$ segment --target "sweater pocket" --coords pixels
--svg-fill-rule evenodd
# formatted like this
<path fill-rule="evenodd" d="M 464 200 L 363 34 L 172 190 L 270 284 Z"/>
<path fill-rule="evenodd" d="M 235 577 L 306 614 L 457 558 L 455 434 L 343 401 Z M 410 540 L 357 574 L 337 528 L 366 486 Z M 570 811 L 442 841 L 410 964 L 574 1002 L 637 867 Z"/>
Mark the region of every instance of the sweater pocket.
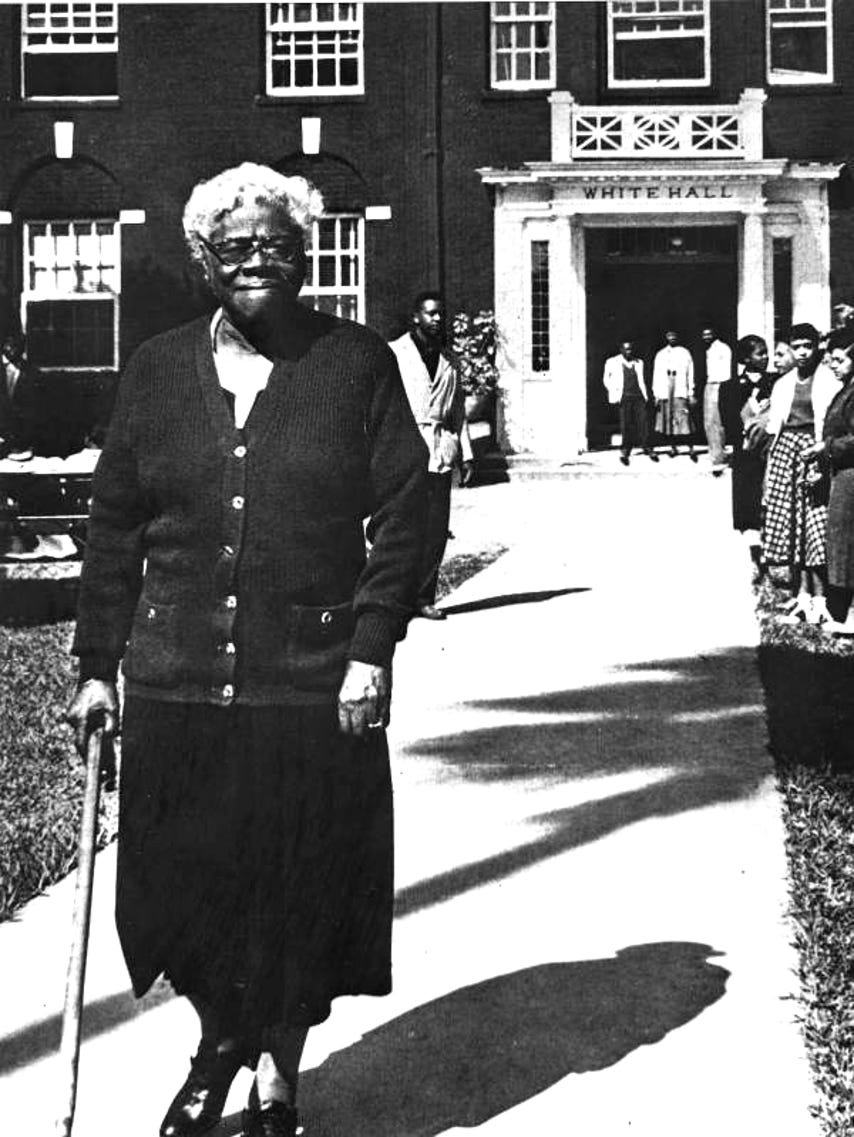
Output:
<path fill-rule="evenodd" d="M 326 606 L 293 605 L 290 610 L 291 618 L 287 646 L 287 666 L 294 686 L 301 690 L 324 692 L 337 692 L 345 674 L 348 652 L 354 629 L 353 605 L 349 602 L 341 605 Z"/>
<path fill-rule="evenodd" d="M 178 625 L 179 605 L 156 603 L 143 598 L 137 607 L 127 650 L 125 654 L 122 670 L 129 680 L 142 684 L 160 688 L 172 688 L 180 683 L 182 675 L 182 663 L 186 658 L 186 649 L 182 645 L 183 637 Z"/>

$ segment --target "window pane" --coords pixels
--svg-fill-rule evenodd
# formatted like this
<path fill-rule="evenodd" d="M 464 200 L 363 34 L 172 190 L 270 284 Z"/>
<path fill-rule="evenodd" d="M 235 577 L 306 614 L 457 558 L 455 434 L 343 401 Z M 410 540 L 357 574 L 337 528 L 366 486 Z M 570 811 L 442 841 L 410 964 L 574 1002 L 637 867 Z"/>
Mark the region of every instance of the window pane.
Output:
<path fill-rule="evenodd" d="M 76 98 L 115 96 L 118 92 L 117 58 L 118 40 L 117 5 L 108 3 L 57 3 L 48 4 L 27 4 L 23 6 L 21 42 L 25 98 Z"/>
<path fill-rule="evenodd" d="M 801 28 L 771 29 L 771 66 L 773 70 L 788 71 L 822 76 L 827 74 L 827 36 L 824 28 Z"/>
<path fill-rule="evenodd" d="M 520 2 L 504 5 L 492 3 L 491 8 L 492 30 L 492 72 L 494 85 L 527 85 L 548 86 L 554 83 L 552 58 L 554 7 L 552 3 L 538 3 Z"/>
<path fill-rule="evenodd" d="M 102 301 L 76 301 L 70 300 L 32 301 L 27 304 L 27 334 L 29 355 L 36 366 L 66 367 L 111 367 L 114 363 L 114 303 L 111 299 Z"/>
<path fill-rule="evenodd" d="M 619 80 L 660 80 L 703 79 L 705 71 L 704 41 L 700 39 L 688 39 L 682 40 L 669 38 L 657 40 L 653 39 L 617 41 L 614 54 L 614 77 Z"/>
<path fill-rule="evenodd" d="M 350 93 L 360 90 L 362 82 L 362 6 L 354 4 L 307 3 L 303 4 L 267 4 L 267 51 L 269 63 L 270 93 L 279 94 L 312 90 L 324 94 L 346 89 Z"/>

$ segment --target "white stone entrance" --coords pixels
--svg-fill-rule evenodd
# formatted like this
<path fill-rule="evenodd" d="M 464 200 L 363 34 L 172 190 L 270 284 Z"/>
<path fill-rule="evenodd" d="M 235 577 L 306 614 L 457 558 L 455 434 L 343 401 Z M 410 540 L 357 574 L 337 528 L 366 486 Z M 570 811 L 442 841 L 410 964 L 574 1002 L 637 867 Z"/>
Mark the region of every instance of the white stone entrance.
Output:
<path fill-rule="evenodd" d="M 728 225 L 738 227 L 737 334 L 759 333 L 771 342 L 774 332 L 773 250 L 775 240 L 790 242 L 792 318 L 826 328 L 830 317 L 828 182 L 839 174 L 839 166 L 761 158 L 761 115 L 764 92 L 747 91 L 737 106 L 676 108 L 579 108 L 565 91 L 552 95 L 552 161 L 508 169 L 487 168 L 478 172 L 495 194 L 495 313 L 503 339 L 501 381 L 505 396 L 501 441 L 506 450 L 568 459 L 587 448 L 587 316 L 585 231 L 591 227 Z"/>

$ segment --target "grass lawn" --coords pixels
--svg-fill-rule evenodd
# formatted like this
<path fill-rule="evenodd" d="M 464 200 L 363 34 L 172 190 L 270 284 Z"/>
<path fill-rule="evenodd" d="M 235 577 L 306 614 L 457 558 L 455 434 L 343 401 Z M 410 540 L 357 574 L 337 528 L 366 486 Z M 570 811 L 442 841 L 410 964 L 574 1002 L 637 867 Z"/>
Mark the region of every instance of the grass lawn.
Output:
<path fill-rule="evenodd" d="M 758 590 L 758 611 L 761 629 L 760 668 L 765 689 L 769 734 L 783 800 L 790 879 L 790 913 L 794 922 L 801 991 L 801 1017 L 814 1079 L 819 1093 L 818 1116 L 826 1137 L 850 1137 L 854 1130 L 854 969 L 854 675 L 854 644 L 847 639 L 831 637 L 812 627 L 780 625 L 773 617 L 774 607 L 786 594 L 770 580 Z"/>
<path fill-rule="evenodd" d="M 73 597 L 67 591 L 32 581 L 4 585 L 0 616 L 0 920 L 9 918 L 17 908 L 71 870 L 76 863 L 79 820 L 85 778 L 83 765 L 72 747 L 70 729 L 62 724 L 62 714 L 74 687 L 75 667 L 69 652 L 74 623 L 67 618 Z M 441 570 L 438 593 L 441 598 L 495 559 L 505 550 L 498 546 L 479 554 L 450 557 Z M 113 839 L 116 829 L 116 792 L 103 792 L 99 847 Z"/>

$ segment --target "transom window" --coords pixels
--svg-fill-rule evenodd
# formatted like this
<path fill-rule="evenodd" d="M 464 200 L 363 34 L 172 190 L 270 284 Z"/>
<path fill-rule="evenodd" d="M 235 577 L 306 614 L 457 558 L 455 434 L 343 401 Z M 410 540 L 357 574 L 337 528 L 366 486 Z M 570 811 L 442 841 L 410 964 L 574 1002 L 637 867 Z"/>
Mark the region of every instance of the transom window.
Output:
<path fill-rule="evenodd" d="M 707 86 L 710 80 L 709 21 L 709 0 L 608 0 L 608 56 L 609 84 L 613 87 L 669 86 L 674 87 Z"/>
<path fill-rule="evenodd" d="M 498 89 L 550 88 L 555 85 L 555 3 L 528 0 L 515 0 L 515 2 L 491 2 L 491 86 Z"/>
<path fill-rule="evenodd" d="M 766 47 L 768 82 L 778 84 L 801 84 L 828 83 L 833 81 L 832 20 L 832 0 L 766 0 Z"/>
<path fill-rule="evenodd" d="M 267 79 L 267 93 L 271 95 L 307 95 L 359 94 L 364 92 L 363 33 L 363 5 L 359 3 L 268 3 L 266 7 Z"/>
<path fill-rule="evenodd" d="M 24 264 L 22 302 L 22 321 L 27 334 L 29 356 L 34 364 L 45 369 L 78 370 L 116 369 L 118 361 L 118 305 L 120 290 L 120 252 L 118 223 L 112 220 L 29 221 L 24 228 Z"/>
<path fill-rule="evenodd" d="M 118 55 L 118 4 L 102 2 L 56 2 L 26 3 L 22 5 L 21 64 L 21 92 L 24 99 L 75 100 L 114 98 L 118 95 L 117 59 Z"/>
<path fill-rule="evenodd" d="M 301 295 L 317 310 L 360 322 L 364 322 L 364 275 L 363 271 L 364 221 L 360 216 L 340 214 L 326 216 L 314 223 L 310 240 L 307 244 L 308 273 Z"/>

